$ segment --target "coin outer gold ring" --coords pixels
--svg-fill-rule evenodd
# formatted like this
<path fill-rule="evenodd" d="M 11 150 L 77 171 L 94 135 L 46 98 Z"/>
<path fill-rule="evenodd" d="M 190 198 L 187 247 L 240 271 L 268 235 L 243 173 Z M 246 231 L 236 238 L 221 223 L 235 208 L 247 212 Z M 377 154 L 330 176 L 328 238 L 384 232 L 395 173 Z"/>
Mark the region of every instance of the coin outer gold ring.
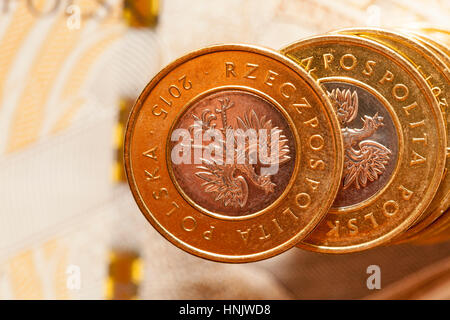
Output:
<path fill-rule="evenodd" d="M 447 143 L 450 143 L 449 139 L 450 127 L 448 123 L 449 119 L 446 114 L 446 105 L 450 100 L 450 73 L 446 66 L 445 62 L 441 60 L 439 56 L 424 44 L 401 33 L 375 28 L 352 28 L 335 31 L 337 33 L 354 35 L 371 39 L 389 47 L 399 53 L 411 62 L 417 70 L 422 73 L 424 78 L 428 78 L 429 87 L 439 94 L 435 94 L 437 101 L 442 108 L 446 129 Z M 450 176 L 447 174 L 441 183 L 435 196 L 425 212 L 411 228 L 394 240 L 398 244 L 407 241 L 412 237 L 419 233 L 434 221 L 447 209 L 450 202 Z M 446 170 L 450 170 L 450 161 L 446 160 Z"/>
<path fill-rule="evenodd" d="M 406 165 L 410 158 L 398 159 L 396 181 L 391 183 L 392 187 L 379 195 L 379 199 L 361 211 L 335 215 L 327 215 L 309 237 L 298 244 L 298 247 L 318 252 L 331 253 L 342 253 L 362 251 L 388 242 L 405 231 L 420 217 L 431 201 L 438 187 L 445 164 L 445 155 L 446 139 L 443 119 L 434 96 L 419 72 L 403 57 L 387 47 L 371 40 L 349 35 L 329 35 L 314 37 L 299 41 L 282 49 L 280 51 L 304 67 L 318 80 L 327 77 L 341 77 L 345 83 L 345 78 L 367 79 L 362 74 L 368 60 L 375 60 L 377 66 L 368 78 L 374 76 L 378 82 L 389 67 L 399 82 L 414 86 L 420 92 L 412 92 L 404 104 L 397 103 L 393 104 L 402 123 L 402 128 L 398 128 L 405 137 L 405 149 L 408 153 L 405 157 L 414 150 L 425 153 L 425 148 L 415 149 L 410 141 L 412 132 L 403 108 L 416 100 L 425 103 L 430 107 L 420 108 L 420 116 L 425 116 L 434 123 L 426 126 L 428 134 L 433 137 L 432 147 L 427 154 L 428 158 L 427 169 L 420 172 L 427 176 L 410 176 L 411 169 Z M 360 64 L 352 69 L 338 67 L 341 57 L 348 54 L 355 56 Z M 332 53 L 335 59 L 333 67 L 335 71 L 325 70 L 323 53 Z M 365 83 L 375 87 L 386 96 L 391 93 L 391 88 L 395 82 L 388 86 L 377 85 L 375 79 Z M 398 207 L 390 217 L 385 207 L 388 201 L 394 201 Z M 413 193 L 414 197 L 402 199 L 407 194 L 401 192 L 402 186 Z M 313 62 L 307 69 L 305 65 L 311 56 Z M 410 120 L 420 117 L 416 115 Z M 335 232 L 330 232 L 337 229 L 337 237 Z M 375 216 L 375 222 L 370 215 Z M 418 175 L 417 167 L 414 172 Z M 382 63 L 389 62 L 389 66 Z M 355 228 L 355 220 L 358 224 Z"/>
<path fill-rule="evenodd" d="M 310 76 L 294 62 L 275 51 L 254 46 L 229 44 L 209 47 L 190 53 L 167 66 L 150 81 L 137 100 L 129 117 L 125 135 L 124 160 L 127 178 L 131 191 L 142 213 L 154 228 L 173 244 L 190 253 L 203 258 L 223 262 L 239 263 L 260 260 L 276 255 L 290 248 L 307 236 L 323 217 L 332 203 L 337 192 L 343 166 L 343 146 L 337 117 L 324 92 Z M 167 151 L 166 141 L 174 120 L 189 104 L 205 91 L 228 86 L 243 88 L 248 87 L 250 92 L 257 93 L 261 90 L 282 107 L 296 136 L 296 150 L 298 162 L 294 171 L 293 182 L 288 185 L 290 189 L 277 204 L 252 217 L 244 219 L 221 219 L 197 209 L 179 192 L 169 172 L 166 159 Z M 183 90 L 183 100 L 172 99 L 173 104 L 170 110 L 158 98 L 167 94 L 167 88 L 175 84 L 185 89 L 190 87 L 196 90 Z M 308 139 L 317 134 L 322 135 L 324 144 L 318 152 L 311 151 Z M 225 62 L 235 63 L 238 78 L 225 78 Z M 250 64 L 260 66 L 255 79 L 242 77 Z M 309 166 L 311 161 L 322 160 L 327 164 L 323 171 Z M 155 146 L 157 159 L 150 159 L 144 155 L 149 149 L 155 151 Z M 265 78 L 269 69 L 277 73 L 276 79 Z M 313 126 L 310 122 L 316 116 L 320 126 Z M 289 82 L 284 88 L 291 90 L 281 92 L 280 85 Z M 308 180 L 317 180 L 318 184 L 312 186 Z M 166 120 L 161 120 L 160 116 L 165 114 Z M 146 181 L 146 175 L 151 177 L 151 181 Z M 265 83 L 269 79 L 272 85 Z"/>

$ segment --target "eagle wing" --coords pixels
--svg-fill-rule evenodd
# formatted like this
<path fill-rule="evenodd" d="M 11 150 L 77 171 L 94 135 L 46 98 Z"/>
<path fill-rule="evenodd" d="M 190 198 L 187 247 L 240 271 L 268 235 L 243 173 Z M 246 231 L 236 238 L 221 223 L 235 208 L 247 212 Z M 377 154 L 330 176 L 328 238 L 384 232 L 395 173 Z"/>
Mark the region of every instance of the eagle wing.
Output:
<path fill-rule="evenodd" d="M 259 119 L 254 109 L 248 114 L 244 114 L 244 118 L 237 117 L 238 128 L 246 131 L 249 129 L 254 129 L 258 135 L 260 129 L 264 129 L 268 131 L 267 144 L 259 144 L 259 138 L 255 145 L 250 141 L 246 143 L 245 154 L 262 148 L 267 149 L 264 154 L 268 155 L 268 162 L 272 164 L 282 164 L 290 159 L 289 152 L 288 139 L 282 132 L 282 130 L 272 124 L 272 120 L 267 120 L 265 114 Z M 269 154 L 273 143 L 278 138 L 278 154 Z"/>
<path fill-rule="evenodd" d="M 344 173 L 343 188 L 346 189 L 354 183 L 357 189 L 367 186 L 368 181 L 372 182 L 378 179 L 381 174 L 385 171 L 390 158 L 391 151 L 383 145 L 377 142 L 369 140 L 364 140 L 359 143 L 360 150 L 356 150 L 352 148 L 346 150 L 346 153 L 344 163 Z"/>
<path fill-rule="evenodd" d="M 338 117 L 342 123 L 348 124 L 355 119 L 358 112 L 358 96 L 356 90 L 352 93 L 349 89 L 345 89 L 341 90 L 337 88 L 330 91 L 332 92 L 327 92 L 330 99 L 337 112 Z"/>
<path fill-rule="evenodd" d="M 233 167 L 219 164 L 213 160 L 202 159 L 202 165 L 197 167 L 200 171 L 196 172 L 195 175 L 204 181 L 202 184 L 205 192 L 215 194 L 215 201 L 222 201 L 225 206 L 242 207 L 246 204 L 248 197 L 248 185 L 243 176 L 233 177 Z"/>

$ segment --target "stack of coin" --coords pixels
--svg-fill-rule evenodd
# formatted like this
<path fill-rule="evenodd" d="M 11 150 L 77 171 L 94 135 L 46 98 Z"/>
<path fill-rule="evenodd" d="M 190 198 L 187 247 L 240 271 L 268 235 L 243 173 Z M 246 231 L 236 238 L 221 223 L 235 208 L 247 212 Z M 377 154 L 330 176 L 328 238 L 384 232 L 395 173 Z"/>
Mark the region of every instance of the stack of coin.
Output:
<path fill-rule="evenodd" d="M 126 128 L 124 159 L 128 181 L 137 204 L 148 221 L 173 244 L 200 257 L 223 262 L 249 262 L 271 257 L 296 245 L 301 248 L 324 253 L 345 253 L 404 242 L 429 243 L 449 239 L 449 218 L 450 193 L 448 134 L 448 109 L 450 78 L 449 51 L 442 42 L 433 40 L 417 30 L 346 29 L 301 40 L 278 51 L 247 45 L 218 45 L 193 52 L 175 61 L 160 72 L 145 88 L 133 108 Z"/>

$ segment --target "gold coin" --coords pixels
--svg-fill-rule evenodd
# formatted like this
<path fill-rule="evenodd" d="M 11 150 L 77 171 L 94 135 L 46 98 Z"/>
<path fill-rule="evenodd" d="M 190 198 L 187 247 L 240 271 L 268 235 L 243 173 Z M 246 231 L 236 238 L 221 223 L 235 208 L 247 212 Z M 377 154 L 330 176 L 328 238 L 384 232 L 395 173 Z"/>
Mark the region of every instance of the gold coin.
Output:
<path fill-rule="evenodd" d="M 448 210 L 443 214 L 431 225 L 413 238 L 411 242 L 419 244 L 433 244 L 442 242 L 450 240 L 450 210 Z"/>
<path fill-rule="evenodd" d="M 440 56 L 441 60 L 445 62 L 449 65 L 450 55 L 450 48 L 435 40 L 427 35 L 422 34 L 417 32 L 406 29 L 398 29 L 412 36 L 417 40 L 423 43 L 424 44 L 437 55 Z"/>
<path fill-rule="evenodd" d="M 337 111 L 341 124 L 345 153 L 343 178 L 335 202 L 326 217 L 306 239 L 300 243 L 299 247 L 319 252 L 340 253 L 359 251 L 385 244 L 409 228 L 428 206 L 437 190 L 445 165 L 446 136 L 441 112 L 431 90 L 419 72 L 398 53 L 372 40 L 348 35 L 327 35 L 307 39 L 294 43 L 280 51 L 298 63 L 325 88 Z"/>
<path fill-rule="evenodd" d="M 343 164 L 343 149 L 338 120 L 324 92 L 303 69 L 279 53 L 266 49 L 241 45 L 219 45 L 193 52 L 175 61 L 160 72 L 145 88 L 134 106 L 127 125 L 125 140 L 125 166 L 130 188 L 140 209 L 149 222 L 167 239 L 184 250 L 203 258 L 227 262 L 245 262 L 263 259 L 285 251 L 307 236 L 328 211 L 338 190 Z"/>
<path fill-rule="evenodd" d="M 443 205 L 442 210 L 447 210 L 441 217 L 430 226 L 418 233 L 414 236 L 408 239 L 407 238 L 408 242 L 417 242 L 424 243 L 423 239 L 433 238 L 433 243 L 441 242 L 449 239 L 448 234 L 450 231 L 447 227 L 450 223 L 450 216 L 447 203 L 447 209 Z M 437 55 L 439 56 L 441 60 L 445 62 L 447 67 L 447 75 L 450 71 L 450 50 L 445 46 L 437 42 L 429 37 L 419 33 L 408 30 L 407 32 L 425 45 Z M 446 116 L 447 120 L 446 122 L 448 125 L 448 121 L 450 114 L 447 101 L 447 107 Z M 434 234 L 438 234 L 441 235 L 439 239 L 434 239 Z M 447 147 L 447 160 L 449 156 L 449 150 Z M 444 174 L 448 175 L 449 173 L 447 169 Z M 441 239 L 444 235 L 445 239 Z"/>
<path fill-rule="evenodd" d="M 450 143 L 450 119 L 447 112 L 448 106 L 450 102 L 450 72 L 446 65 L 434 51 L 416 40 L 410 36 L 395 32 L 386 30 L 371 28 L 365 28 L 363 29 L 351 29 L 339 30 L 338 32 L 342 34 L 350 34 L 374 40 L 389 47 L 399 53 L 411 63 L 422 75 L 427 82 L 437 101 L 443 116 L 446 128 L 447 143 Z M 446 166 L 443 177 L 438 190 L 431 203 L 422 216 L 420 216 L 413 226 L 399 237 L 395 242 L 403 242 L 415 235 L 424 229 L 440 216 L 449 206 L 450 202 L 450 177 L 447 173 L 450 168 L 450 160 L 446 162 Z M 450 155 L 450 146 L 447 145 L 447 160 Z"/>
<path fill-rule="evenodd" d="M 443 29 L 428 25 L 419 25 L 415 26 L 410 26 L 403 29 L 417 33 L 423 34 L 433 39 L 438 42 L 442 43 L 445 47 L 449 48 L 450 46 L 450 30 Z"/>

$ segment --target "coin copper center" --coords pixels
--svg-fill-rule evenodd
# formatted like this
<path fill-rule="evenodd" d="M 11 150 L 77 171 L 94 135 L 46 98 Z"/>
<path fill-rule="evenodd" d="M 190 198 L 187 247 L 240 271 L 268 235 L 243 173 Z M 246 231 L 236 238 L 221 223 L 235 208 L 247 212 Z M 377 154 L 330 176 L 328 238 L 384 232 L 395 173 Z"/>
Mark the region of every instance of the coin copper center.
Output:
<path fill-rule="evenodd" d="M 397 163 L 399 148 L 399 140 L 393 119 L 382 102 L 374 95 L 367 90 L 357 85 L 343 82 L 333 81 L 324 83 L 328 95 L 338 115 L 341 125 L 341 130 L 343 137 L 345 153 L 344 162 L 344 170 L 340 188 L 332 208 L 340 208 L 357 205 L 369 199 L 388 184 L 391 179 Z"/>
<path fill-rule="evenodd" d="M 172 130 L 171 141 L 168 145 L 172 171 L 172 178 L 182 194 L 192 205 L 211 214 L 233 217 L 241 217 L 253 214 L 269 206 L 280 197 L 285 190 L 293 174 L 296 154 L 293 133 L 282 113 L 270 102 L 256 94 L 241 90 L 228 89 L 207 94 L 193 102 L 178 119 Z"/>

